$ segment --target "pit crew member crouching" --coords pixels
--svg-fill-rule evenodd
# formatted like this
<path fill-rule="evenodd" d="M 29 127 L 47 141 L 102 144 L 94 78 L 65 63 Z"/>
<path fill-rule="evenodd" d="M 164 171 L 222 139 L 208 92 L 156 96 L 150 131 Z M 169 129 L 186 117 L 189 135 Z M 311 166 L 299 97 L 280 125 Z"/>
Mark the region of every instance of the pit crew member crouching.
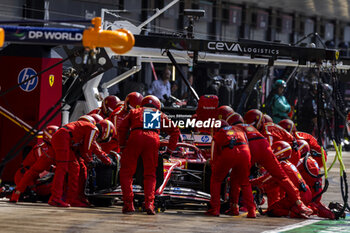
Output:
<path fill-rule="evenodd" d="M 281 141 L 277 141 L 272 145 L 272 149 L 275 155 L 280 162 L 281 166 L 295 186 L 299 188 L 301 199 L 307 206 L 311 202 L 312 196 L 311 190 L 297 169 L 292 163 L 288 161 L 291 155 L 292 149 L 288 142 Z M 288 196 L 284 196 L 283 198 L 269 206 L 267 212 L 268 216 L 289 216 L 293 218 L 308 218 L 308 216 L 312 214 L 312 212 L 300 213 L 296 206 L 293 204 Z M 268 180 L 267 177 L 262 180 Z M 268 174 L 264 176 L 269 176 Z"/>
<path fill-rule="evenodd" d="M 56 161 L 56 169 L 51 192 L 52 194 L 48 203 L 53 206 L 62 207 L 69 207 L 70 204 L 62 200 L 63 192 L 63 188 L 66 174 L 68 173 L 68 182 L 67 201 L 73 203 L 78 206 L 83 205 L 77 200 L 79 183 L 79 171 L 80 165 L 72 146 L 77 143 L 82 144 L 80 153 L 86 163 L 90 163 L 93 159 L 92 154 L 95 154 L 104 164 L 109 165 L 112 163 L 109 157 L 101 149 L 95 140 L 103 141 L 110 140 L 115 131 L 113 124 L 107 120 L 103 120 L 96 125 L 96 126 L 89 122 L 85 121 L 76 121 L 67 124 L 58 130 L 52 137 L 51 141 L 54 152 L 54 157 Z"/>
<path fill-rule="evenodd" d="M 27 156 L 23 163 L 23 167 L 18 170 L 15 176 L 16 190 L 11 194 L 10 202 L 18 202 L 19 198 L 20 198 L 20 194 L 24 192 L 28 186 L 34 185 L 40 173 L 46 170 L 49 171 L 53 169 L 55 162 L 53 158 L 53 154 L 51 142 L 52 135 L 58 130 L 58 126 L 51 125 L 46 127 L 43 131 L 43 143 L 37 144 Z"/>

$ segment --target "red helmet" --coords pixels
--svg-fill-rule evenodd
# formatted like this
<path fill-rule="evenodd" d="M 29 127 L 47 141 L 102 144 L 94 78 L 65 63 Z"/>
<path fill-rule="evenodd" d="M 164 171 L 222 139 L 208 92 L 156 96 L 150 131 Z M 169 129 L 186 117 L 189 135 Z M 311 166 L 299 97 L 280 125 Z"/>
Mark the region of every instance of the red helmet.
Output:
<path fill-rule="evenodd" d="M 248 124 L 255 126 L 258 129 L 260 129 L 262 126 L 264 122 L 263 121 L 263 115 L 261 111 L 257 109 L 250 109 L 244 116 L 244 121 Z"/>
<path fill-rule="evenodd" d="M 93 117 L 96 123 L 96 124 L 100 122 L 102 119 L 103 121 L 103 117 L 101 115 L 97 114 L 93 113 L 95 114 L 90 114 L 91 117 Z"/>
<path fill-rule="evenodd" d="M 160 109 L 161 108 L 161 104 L 160 100 L 155 96 L 153 95 L 149 95 L 145 97 L 144 97 L 141 102 L 141 106 L 144 107 L 153 107 L 157 109 Z"/>
<path fill-rule="evenodd" d="M 102 104 L 102 111 L 104 115 L 109 116 L 109 115 L 117 106 L 118 102 L 120 102 L 120 100 L 117 96 L 111 95 L 112 96 L 107 96 L 107 97 L 103 99 Z"/>
<path fill-rule="evenodd" d="M 227 120 L 228 124 L 233 125 L 241 123 L 245 122 L 244 121 L 242 117 L 239 113 L 233 112 L 235 113 L 233 113 L 227 117 L 226 122 Z"/>
<path fill-rule="evenodd" d="M 221 106 L 217 109 L 217 119 L 218 119 L 221 120 L 219 119 L 227 120 L 227 117 L 231 115 L 231 114 L 235 112 L 234 111 L 230 106 L 225 105 Z"/>
<path fill-rule="evenodd" d="M 218 131 L 222 128 L 228 126 L 229 126 L 228 122 L 222 119 L 218 120 L 220 121 L 220 127 L 216 128 L 213 129 L 214 133 Z"/>
<path fill-rule="evenodd" d="M 293 121 L 289 119 L 283 119 L 285 120 L 281 120 L 278 124 L 279 125 L 288 132 L 292 134 L 293 135 L 296 130 L 296 129 L 295 125 Z"/>
<path fill-rule="evenodd" d="M 124 105 L 126 109 L 132 109 L 139 108 L 143 99 L 143 97 L 140 93 L 136 92 L 132 92 L 127 95 L 124 102 Z"/>
<path fill-rule="evenodd" d="M 89 122 L 95 125 L 96 123 L 95 119 L 90 115 L 84 115 L 80 117 L 79 117 L 78 121 L 84 121 Z"/>
<path fill-rule="evenodd" d="M 304 140 L 297 140 L 298 148 L 299 152 L 300 150 L 301 157 L 305 157 L 305 156 L 309 151 L 310 153 L 310 147 L 308 143 Z"/>
<path fill-rule="evenodd" d="M 54 125 L 50 125 L 46 127 L 43 131 L 43 139 L 45 142 L 49 142 L 50 144 L 52 136 L 59 128 L 59 127 Z"/>
<path fill-rule="evenodd" d="M 265 123 L 273 122 L 272 118 L 268 115 L 266 114 L 263 115 L 264 120 L 264 124 Z"/>
<path fill-rule="evenodd" d="M 110 141 L 111 138 L 115 136 L 116 131 L 114 126 L 113 123 L 108 120 L 105 119 L 96 124 L 98 128 L 100 131 L 98 138 L 103 142 L 107 142 Z"/>
<path fill-rule="evenodd" d="M 220 122 L 221 122 L 220 127 L 221 128 L 228 126 L 229 126 L 228 122 L 225 120 L 221 119 Z"/>
<path fill-rule="evenodd" d="M 282 141 L 276 141 L 271 147 L 272 150 L 274 154 L 279 161 L 282 160 L 284 160 L 290 158 L 292 151 L 292 149 L 288 142 Z"/>
<path fill-rule="evenodd" d="M 125 102 L 126 101 L 120 101 L 119 103 L 118 101 L 117 107 L 124 106 Z"/>

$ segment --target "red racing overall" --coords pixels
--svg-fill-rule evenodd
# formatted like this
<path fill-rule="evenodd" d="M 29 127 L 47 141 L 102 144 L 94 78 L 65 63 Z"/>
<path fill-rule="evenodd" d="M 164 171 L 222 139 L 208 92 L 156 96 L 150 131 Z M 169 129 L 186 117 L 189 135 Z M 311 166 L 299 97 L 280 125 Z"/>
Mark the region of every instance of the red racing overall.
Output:
<path fill-rule="evenodd" d="M 161 123 L 161 130 L 165 131 L 170 136 L 169 140 L 168 149 L 172 151 L 175 150 L 180 133 L 179 129 L 177 127 L 173 127 L 166 115 L 156 109 L 145 107 L 135 109 L 131 109 L 129 113 L 122 122 L 118 130 L 119 136 L 120 147 L 122 151 L 121 159 L 120 178 L 121 186 L 123 194 L 124 208 L 133 209 L 133 199 L 134 195 L 132 189 L 133 176 L 136 170 L 138 157 L 141 156 L 143 161 L 144 171 L 144 183 L 145 205 L 146 210 L 154 210 L 154 197 L 156 182 L 156 169 L 158 161 L 159 141 L 159 130 L 157 129 L 151 130 L 143 129 L 143 116 L 145 110 L 150 110 L 155 112 L 159 111 Z M 170 126 L 169 128 L 163 128 L 163 125 Z M 130 134 L 127 140 L 127 135 L 130 128 Z"/>
<path fill-rule="evenodd" d="M 309 187 L 311 191 L 312 195 L 312 198 L 316 197 L 318 194 L 322 192 L 322 177 L 318 177 L 318 178 L 313 177 L 307 172 L 305 167 L 304 164 L 304 159 L 306 158 L 301 158 L 297 166 L 297 168 L 304 179 L 306 183 Z M 334 213 L 331 212 L 330 209 L 323 205 L 321 202 L 322 195 L 321 194 L 318 198 L 308 205 L 317 213 L 318 217 L 323 217 L 331 219 L 335 219 Z M 320 173 L 320 169 L 316 160 L 310 157 L 308 157 L 307 164 L 306 164 L 309 170 L 313 175 L 317 175 Z"/>
<path fill-rule="evenodd" d="M 69 123 L 58 130 L 52 137 L 51 141 L 54 151 L 56 163 L 56 169 L 51 192 L 52 192 L 50 200 L 58 201 L 58 202 L 62 200 L 64 182 L 66 173 L 68 172 L 69 179 L 68 180 L 68 191 L 67 202 L 73 202 L 78 199 L 77 194 L 78 194 L 80 165 L 76 156 L 71 146 L 76 143 L 80 143 L 82 148 L 80 152 L 81 155 L 87 163 L 91 162 L 93 158 L 92 153 L 96 154 L 101 161 L 107 165 L 111 163 L 110 159 L 109 159 L 96 142 L 96 138 L 98 137 L 99 131 L 96 126 L 88 122 L 79 121 Z"/>
<path fill-rule="evenodd" d="M 248 139 L 249 147 L 251 155 L 251 165 L 256 163 L 264 167 L 268 171 L 271 176 L 273 176 L 284 191 L 287 192 L 288 196 L 292 199 L 294 204 L 298 200 L 300 200 L 300 195 L 298 190 L 293 184 L 284 171 L 279 162 L 273 153 L 271 147 L 266 139 L 255 127 L 244 124 L 237 125 L 244 129 Z M 269 202 L 273 202 L 271 194 Z"/>
<path fill-rule="evenodd" d="M 285 141 L 290 144 L 292 148 L 293 148 L 292 153 L 290 160 L 289 161 L 296 166 L 301 156 L 299 151 L 295 150 L 296 142 L 295 138 L 283 128 L 276 124 L 269 122 L 270 123 L 266 123 L 262 126 L 260 131 L 263 136 L 267 139 L 271 147 L 274 142 L 279 141 Z"/>
<path fill-rule="evenodd" d="M 35 145 L 32 149 L 27 155 L 23 161 L 21 166 L 17 171 L 14 178 L 15 184 L 18 185 L 26 171 L 28 171 L 33 164 L 37 161 L 39 157 L 41 157 L 44 152 L 47 152 L 48 148 L 48 145 L 44 142 L 43 142 Z"/>
<path fill-rule="evenodd" d="M 310 134 L 303 132 L 298 131 L 294 133 L 294 137 L 297 139 L 305 140 L 309 145 L 310 147 L 310 151 L 314 151 L 318 153 L 315 154 L 311 153 L 311 155 L 317 162 L 319 166 L 320 167 L 322 168 L 323 166 L 321 154 L 321 148 L 316 139 Z M 325 150 L 324 151 L 325 161 L 327 161 L 327 154 Z"/>
<path fill-rule="evenodd" d="M 53 151 L 52 147 L 46 144 L 47 148 L 34 164 L 30 168 L 23 176 L 20 182 L 16 185 L 16 190 L 22 193 L 25 191 L 28 186 L 34 185 L 36 180 L 39 178 L 39 174 L 45 171 L 50 171 L 55 162 L 53 158 Z"/>
<path fill-rule="evenodd" d="M 279 200 L 282 195 L 281 192 L 285 193 L 283 188 L 282 190 L 277 182 L 280 181 L 276 178 L 273 178 L 270 173 L 268 173 L 266 169 L 261 168 L 261 176 L 257 178 L 253 179 L 250 180 L 252 187 L 256 186 L 260 188 L 265 195 L 266 193 L 268 203 L 268 207 L 272 205 L 274 203 Z M 285 174 L 284 170 L 281 168 L 282 169 L 284 174 Z M 297 192 L 299 193 L 298 189 Z M 295 187 L 294 184 L 293 187 Z"/>
<path fill-rule="evenodd" d="M 118 138 L 118 130 L 122 121 L 126 116 L 129 113 L 126 110 L 124 105 L 121 105 L 114 110 L 107 119 L 111 121 L 113 124 L 116 130 L 116 134 L 115 135 L 111 140 L 110 142 L 101 144 L 102 149 L 107 153 L 111 150 L 115 151 L 116 152 L 120 152 Z"/>
<path fill-rule="evenodd" d="M 24 192 L 28 186 L 32 186 L 35 185 L 36 181 L 39 177 L 41 173 L 45 171 L 49 171 L 54 168 L 51 166 L 55 164 L 55 162 L 52 156 L 53 154 L 53 150 L 51 145 L 46 143 L 41 143 L 39 148 L 41 148 L 40 152 L 40 156 L 35 162 L 23 175 L 23 176 L 18 183 L 18 179 L 16 185 L 16 191 L 11 195 L 10 202 L 16 202 L 20 199 L 20 194 Z M 48 195 L 51 193 L 50 190 L 51 184 L 49 185 L 44 185 L 40 187 L 40 194 L 38 193 L 40 195 Z"/>
<path fill-rule="evenodd" d="M 102 110 L 102 107 L 97 107 L 99 108 L 94 109 L 87 114 L 86 115 L 96 114 L 100 115 L 103 119 L 106 119 L 108 116 L 105 115 Z"/>
<path fill-rule="evenodd" d="M 306 183 L 297 169 L 292 163 L 287 160 L 281 160 L 280 163 L 282 167 L 288 176 L 295 186 L 299 188 L 301 198 L 302 202 L 306 205 L 310 203 L 312 198 L 312 194 L 309 187 Z M 291 217 L 302 217 L 296 213 L 292 208 L 294 203 L 289 197 L 290 196 L 285 196 L 285 197 L 276 202 L 271 206 L 269 206 L 268 211 L 271 215 L 276 216 L 288 216 L 290 211 L 291 210 L 292 210 L 291 215 Z"/>
<path fill-rule="evenodd" d="M 222 181 L 224 180 L 230 169 L 232 169 L 230 179 L 231 183 L 230 185 L 231 189 L 230 192 L 231 204 L 234 206 L 238 206 L 239 194 L 241 190 L 248 209 L 248 217 L 255 217 L 255 204 L 254 204 L 251 186 L 249 182 L 250 164 L 250 153 L 245 133 L 240 127 L 234 126 L 227 126 L 222 128 L 217 132 L 215 134 L 213 138 L 214 144 L 214 155 L 212 165 L 212 171 L 210 187 L 211 198 L 210 203 L 210 209 L 208 212 L 212 215 L 218 216 L 220 213 L 220 193 Z"/>

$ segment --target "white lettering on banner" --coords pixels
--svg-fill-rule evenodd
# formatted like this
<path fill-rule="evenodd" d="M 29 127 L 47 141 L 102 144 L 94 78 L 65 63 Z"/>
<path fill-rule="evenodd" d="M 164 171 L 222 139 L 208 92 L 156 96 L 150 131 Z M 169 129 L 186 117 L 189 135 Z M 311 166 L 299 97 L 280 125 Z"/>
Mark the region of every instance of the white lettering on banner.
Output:
<path fill-rule="evenodd" d="M 228 51 L 237 51 L 241 52 L 242 50 L 239 44 L 238 43 L 220 42 L 208 42 L 208 49 L 213 50 L 218 50 L 222 51 L 226 49 Z"/>
<path fill-rule="evenodd" d="M 266 54 L 277 55 L 281 52 L 277 49 L 260 48 L 255 48 L 247 47 L 249 48 L 243 47 L 243 53 L 247 53 L 262 54 Z"/>
<path fill-rule="evenodd" d="M 210 41 L 212 42 L 208 42 L 207 46 L 209 50 L 224 51 L 233 51 L 246 53 L 261 54 L 277 55 L 281 52 L 277 49 L 264 48 L 248 47 L 240 47 L 242 46 L 238 43 L 230 42 L 226 42 Z"/>
<path fill-rule="evenodd" d="M 77 41 L 81 41 L 83 36 L 82 33 L 61 32 L 57 32 L 45 31 L 46 32 L 41 31 L 29 31 L 28 34 L 28 38 L 31 39 L 38 39 L 43 38 L 49 40 L 64 40 Z"/>
<path fill-rule="evenodd" d="M 41 31 L 29 31 L 28 34 L 28 38 L 31 39 L 37 39 L 43 36 L 43 32 Z"/>

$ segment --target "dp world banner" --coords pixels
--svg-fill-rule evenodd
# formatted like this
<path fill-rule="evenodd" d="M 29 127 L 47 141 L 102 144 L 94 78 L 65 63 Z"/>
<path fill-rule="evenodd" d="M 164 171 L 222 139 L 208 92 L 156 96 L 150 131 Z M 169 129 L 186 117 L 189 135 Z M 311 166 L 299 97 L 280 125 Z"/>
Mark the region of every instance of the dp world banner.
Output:
<path fill-rule="evenodd" d="M 29 27 L 16 26 L 1 26 L 5 32 L 5 41 L 15 43 L 24 43 L 29 44 L 27 43 L 46 45 L 59 45 L 64 44 L 81 45 L 83 36 L 83 29 L 77 29 L 55 28 Z"/>

